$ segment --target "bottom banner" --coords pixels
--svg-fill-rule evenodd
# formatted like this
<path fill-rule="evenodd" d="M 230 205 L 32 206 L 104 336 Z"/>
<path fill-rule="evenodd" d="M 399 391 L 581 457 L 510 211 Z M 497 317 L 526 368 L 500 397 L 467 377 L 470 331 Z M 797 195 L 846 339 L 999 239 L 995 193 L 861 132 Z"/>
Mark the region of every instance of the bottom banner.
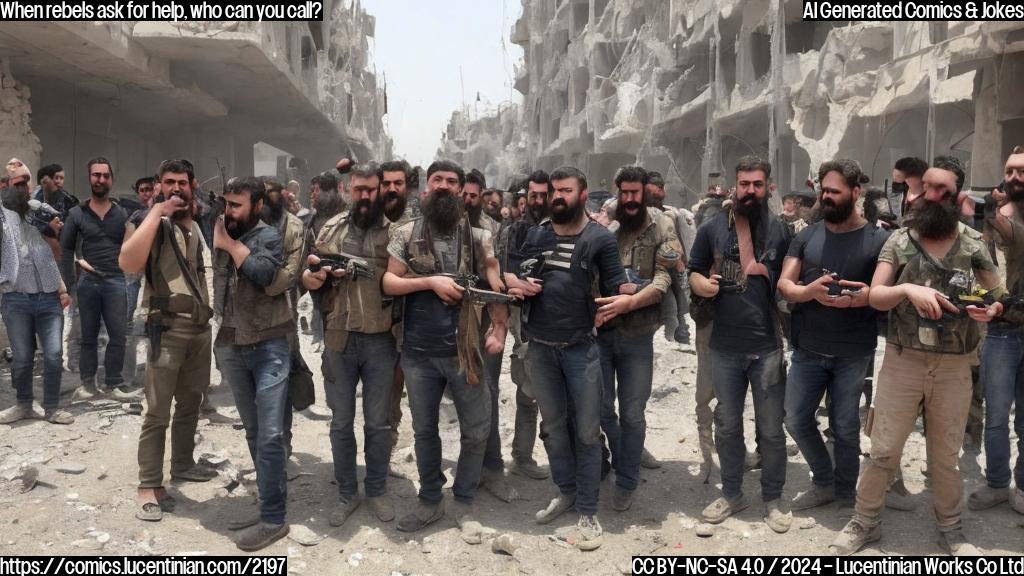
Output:
<path fill-rule="evenodd" d="M 753 575 L 780 576 L 836 575 L 841 576 L 910 575 L 960 576 L 993 575 L 1024 576 L 1024 557 L 946 557 L 903 556 L 871 557 L 797 556 L 763 557 L 716 556 L 632 556 L 631 574 L 664 576 L 671 575 L 726 576 Z"/>

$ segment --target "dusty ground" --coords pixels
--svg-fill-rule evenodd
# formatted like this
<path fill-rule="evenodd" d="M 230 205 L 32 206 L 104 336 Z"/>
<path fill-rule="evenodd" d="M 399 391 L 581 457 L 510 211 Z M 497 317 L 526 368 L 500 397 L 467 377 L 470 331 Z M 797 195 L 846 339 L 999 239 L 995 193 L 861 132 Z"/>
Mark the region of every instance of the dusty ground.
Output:
<path fill-rule="evenodd" d="M 475 547 L 463 543 L 450 517 L 413 536 L 396 531 L 394 523 L 380 524 L 364 508 L 357 511 L 343 528 L 329 528 L 326 517 L 335 499 L 327 421 L 301 414 L 294 417 L 294 446 L 302 475 L 289 483 L 289 520 L 327 538 L 310 548 L 284 538 L 263 553 L 289 556 L 289 571 L 300 574 L 333 573 L 384 574 L 618 574 L 627 566 L 631 554 L 821 554 L 847 520 L 846 513 L 830 507 L 796 514 L 792 531 L 781 536 L 770 531 L 761 520 L 757 471 L 747 474 L 745 490 L 758 504 L 718 527 L 710 538 L 697 538 L 694 529 L 701 509 L 718 494 L 717 487 L 700 483 L 694 412 L 694 348 L 668 344 L 659 333 L 656 337 L 656 377 L 648 414 L 648 448 L 664 462 L 660 470 L 643 470 L 643 481 L 632 509 L 620 514 L 610 509 L 611 476 L 602 485 L 602 506 L 599 516 L 605 530 L 604 545 L 596 552 L 582 553 L 550 538 L 557 528 L 575 523 L 576 516 L 567 513 L 552 526 L 536 526 L 532 516 L 556 493 L 553 483 L 510 476 L 522 499 L 508 505 L 483 492 L 476 500 L 482 522 L 502 533 L 510 533 L 523 548 L 512 557 L 492 553 L 489 541 Z M 222 477 L 208 483 L 170 485 L 179 502 L 177 511 L 155 525 L 135 520 L 136 450 L 141 416 L 125 413 L 121 406 L 76 405 L 77 423 L 65 428 L 35 421 L 0 427 L 0 554 L 237 554 L 226 526 L 232 516 L 253 506 L 255 489 L 248 473 L 252 468 L 241 431 L 227 424 L 200 423 L 201 444 L 196 452 L 222 458 Z M 920 502 L 916 513 L 886 511 L 883 541 L 867 550 L 867 554 L 938 554 L 929 492 L 925 492 L 921 471 L 925 447 L 919 431 L 912 436 L 904 460 L 906 482 Z M 982 513 L 964 512 L 968 536 L 988 554 L 1024 554 L 1022 517 L 1004 506 Z M 506 360 L 502 377 L 501 414 L 505 454 L 507 458 L 515 403 Z M 790 458 L 786 491 L 791 496 L 809 486 L 808 468 L 798 454 Z M 416 484 L 410 479 L 388 478 L 399 513 L 415 504 Z M 407 407 L 396 465 L 415 479 L 415 465 L 405 458 L 413 441 Z M 982 455 L 968 452 L 963 459 L 966 493 L 981 484 Z M 213 401 L 223 415 L 235 417 L 230 392 L 214 373 Z M 458 424 L 443 425 L 446 467 L 453 468 L 458 448 Z M 38 485 L 20 494 L 21 479 L 9 480 L 26 464 L 38 469 Z M 0 391 L 0 409 L 14 402 L 8 374 Z M 317 374 L 319 362 L 303 336 L 307 359 Z M 327 414 L 322 390 L 318 392 L 317 412 Z M 77 385 L 75 374 L 65 374 L 65 389 Z M 748 407 L 747 436 L 753 437 L 752 409 Z M 243 484 L 230 492 L 225 488 L 239 475 Z M 546 463 L 542 444 L 538 442 L 535 457 Z M 78 475 L 57 469 L 85 467 Z"/>

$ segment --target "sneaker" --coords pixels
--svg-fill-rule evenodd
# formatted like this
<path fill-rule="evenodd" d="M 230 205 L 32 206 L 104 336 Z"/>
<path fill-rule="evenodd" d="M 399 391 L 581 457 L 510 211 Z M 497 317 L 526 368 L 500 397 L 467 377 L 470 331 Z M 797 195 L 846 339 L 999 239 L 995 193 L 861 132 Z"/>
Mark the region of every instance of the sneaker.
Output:
<path fill-rule="evenodd" d="M 20 402 L 0 412 L 0 424 L 12 424 L 18 421 L 26 419 L 37 419 L 41 417 L 41 414 L 37 412 L 32 402 L 24 403 Z"/>
<path fill-rule="evenodd" d="M 144 392 L 143 388 L 138 388 L 134 390 L 129 390 L 122 387 L 112 387 L 108 389 L 108 394 L 115 399 L 125 401 L 138 400 L 143 397 Z"/>
<path fill-rule="evenodd" d="M 422 529 L 438 520 L 444 516 L 444 500 L 434 503 L 429 503 L 419 500 L 416 508 L 411 512 L 400 519 L 397 525 L 398 530 L 404 532 L 414 532 Z"/>
<path fill-rule="evenodd" d="M 834 555 L 848 556 L 858 551 L 868 544 L 880 540 L 881 534 L 880 526 L 877 524 L 870 526 L 866 524 L 857 516 L 850 520 L 837 537 L 835 541 L 829 546 L 829 552 Z"/>
<path fill-rule="evenodd" d="M 902 479 L 900 479 L 890 486 L 886 494 L 885 503 L 886 507 L 894 510 L 903 511 L 914 511 L 918 504 L 913 494 L 909 493 Z"/>
<path fill-rule="evenodd" d="M 518 498 L 518 493 L 508 482 L 503 469 L 497 470 L 489 470 L 485 468 L 483 471 L 480 486 L 498 499 L 508 503 Z"/>
<path fill-rule="evenodd" d="M 286 523 L 278 524 L 270 524 L 262 521 L 257 524 L 248 528 L 242 533 L 236 541 L 236 545 L 240 550 L 247 551 L 256 551 L 266 547 L 288 534 L 290 526 Z"/>
<path fill-rule="evenodd" d="M 798 511 L 807 510 L 831 503 L 836 500 L 834 484 L 826 487 L 815 485 L 810 490 L 800 493 L 792 500 L 792 509 Z"/>
<path fill-rule="evenodd" d="M 552 499 L 548 506 L 544 510 L 538 511 L 535 515 L 537 524 L 548 524 L 566 511 L 573 507 L 575 503 L 576 497 L 576 493 L 568 494 L 560 494 Z"/>
<path fill-rule="evenodd" d="M 559 535 L 559 539 L 566 542 L 582 551 L 591 551 L 601 547 L 603 536 L 603 530 L 595 515 L 581 515 L 574 529 L 563 535 Z"/>
<path fill-rule="evenodd" d="M 993 488 L 985 485 L 970 494 L 968 500 L 968 508 L 975 511 L 986 510 L 1008 501 L 1010 497 L 1010 488 Z"/>
<path fill-rule="evenodd" d="M 98 396 L 101 396 L 101 392 L 97 388 L 94 381 L 87 380 L 83 380 L 80 386 L 76 388 L 72 396 L 72 402 L 82 402 L 97 399 Z"/>
<path fill-rule="evenodd" d="M 689 332 L 688 325 L 682 324 L 675 330 L 674 337 L 675 341 L 680 344 L 689 345 L 691 342 L 691 337 Z"/>
<path fill-rule="evenodd" d="M 780 534 L 785 533 L 789 530 L 792 524 L 792 513 L 787 503 L 781 498 L 777 498 L 765 503 L 764 518 L 765 523 L 775 532 Z"/>
<path fill-rule="evenodd" d="M 613 497 L 612 504 L 613 509 L 620 512 L 628 510 L 632 506 L 634 492 L 633 490 L 629 490 L 616 486 Z"/>
<path fill-rule="evenodd" d="M 940 530 L 938 544 L 945 552 L 951 556 L 980 556 L 981 552 L 978 548 L 968 542 L 962 529 L 959 525 L 955 528 L 950 530 Z"/>
<path fill-rule="evenodd" d="M 645 448 L 644 448 L 641 455 L 641 467 L 649 469 L 656 469 L 661 468 L 662 464 L 658 459 Z"/>
<path fill-rule="evenodd" d="M 723 496 L 717 499 L 705 508 L 701 514 L 703 521 L 710 524 L 719 524 L 725 521 L 729 517 L 747 508 L 749 503 L 743 494 L 730 500 Z"/>
<path fill-rule="evenodd" d="M 1012 497 L 1011 506 L 1013 510 L 1020 514 L 1024 514 L 1024 492 L 1019 488 L 1015 488 Z"/>
<path fill-rule="evenodd" d="M 66 425 L 74 423 L 75 419 L 69 412 L 57 409 L 52 409 L 45 412 L 44 419 L 48 422 L 53 424 Z"/>
<path fill-rule="evenodd" d="M 460 530 L 462 540 L 468 544 L 475 545 L 480 544 L 486 536 L 493 535 L 494 531 L 485 527 L 477 520 L 473 510 L 472 503 L 461 502 L 456 500 L 452 507 L 453 514 L 457 525 Z"/>
<path fill-rule="evenodd" d="M 374 497 L 367 497 L 366 502 L 367 506 L 377 519 L 382 522 L 389 522 L 395 519 L 394 503 L 389 496 L 385 495 Z"/>
<path fill-rule="evenodd" d="M 358 494 L 356 494 L 347 498 L 342 496 L 339 503 L 335 505 L 329 516 L 329 524 L 333 527 L 339 527 L 343 525 L 351 514 L 359 507 L 361 500 Z"/>
<path fill-rule="evenodd" d="M 532 479 L 540 480 L 548 478 L 550 474 L 546 468 L 539 466 L 536 462 L 532 460 L 514 460 L 509 469 L 511 473 L 526 477 Z"/>

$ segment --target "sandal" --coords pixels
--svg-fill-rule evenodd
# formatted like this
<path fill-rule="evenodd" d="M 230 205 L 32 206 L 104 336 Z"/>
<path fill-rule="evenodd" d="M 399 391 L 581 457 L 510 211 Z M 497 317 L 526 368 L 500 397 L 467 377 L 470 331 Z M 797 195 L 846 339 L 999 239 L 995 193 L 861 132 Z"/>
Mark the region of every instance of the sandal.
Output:
<path fill-rule="evenodd" d="M 191 482 L 207 482 L 218 476 L 216 471 L 206 467 L 198 465 L 194 465 L 190 468 L 181 472 L 172 472 L 171 476 L 172 480 Z"/>
<path fill-rule="evenodd" d="M 147 502 L 142 504 L 140 508 L 136 511 L 135 516 L 137 519 L 149 522 L 156 522 L 162 520 L 163 510 L 159 503 Z"/>
<path fill-rule="evenodd" d="M 737 498 L 730 500 L 724 497 L 718 498 L 704 509 L 701 514 L 704 522 L 711 524 L 719 524 L 725 521 L 729 517 L 747 508 L 749 504 L 745 497 L 741 495 Z"/>

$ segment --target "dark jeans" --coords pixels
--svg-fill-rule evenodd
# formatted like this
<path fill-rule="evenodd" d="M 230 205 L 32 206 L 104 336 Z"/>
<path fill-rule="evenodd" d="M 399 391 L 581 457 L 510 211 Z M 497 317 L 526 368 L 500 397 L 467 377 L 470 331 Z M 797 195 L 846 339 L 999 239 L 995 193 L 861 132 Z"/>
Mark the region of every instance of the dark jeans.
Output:
<path fill-rule="evenodd" d="M 746 450 L 744 440 L 743 415 L 748 384 L 752 390 L 758 446 L 762 461 L 761 484 L 763 500 L 767 502 L 780 497 L 785 483 L 787 457 L 783 424 L 785 412 L 785 381 L 781 349 L 764 354 L 728 353 L 712 350 L 712 376 L 715 395 L 718 401 L 715 411 L 715 443 L 719 456 L 724 497 L 731 499 L 741 495 Z"/>
<path fill-rule="evenodd" d="M 452 489 L 455 499 L 464 502 L 472 502 L 481 477 L 483 460 L 490 429 L 490 388 L 483 383 L 472 385 L 467 383 L 464 373 L 459 373 L 457 357 L 431 357 L 403 350 L 401 361 L 412 419 L 416 460 L 420 482 L 419 499 L 436 504 L 442 500 L 441 491 L 446 479 L 442 471 L 442 445 L 438 427 L 440 403 L 446 387 L 450 390 L 457 412 L 460 429 L 460 448 L 455 479 Z M 394 364 L 386 364 L 389 369 Z"/>
<path fill-rule="evenodd" d="M 601 332 L 598 337 L 603 386 L 601 426 L 608 440 L 612 458 L 612 465 L 616 472 L 616 486 L 626 490 L 636 490 L 640 480 L 640 463 L 646 435 L 645 410 L 651 393 L 653 373 L 653 333 L 645 335 L 641 334 L 625 335 L 618 330 Z M 620 413 L 616 416 L 616 398 Z"/>
<path fill-rule="evenodd" d="M 141 326 L 137 327 L 135 320 L 135 313 L 137 308 L 141 286 L 141 280 L 127 282 L 127 308 L 128 312 L 127 317 L 127 325 L 126 348 L 124 365 L 125 367 L 125 379 L 130 382 L 134 382 L 136 377 L 138 337 L 142 333 Z M 140 320 L 139 325 L 144 324 Z"/>
<path fill-rule="evenodd" d="M 354 428 L 356 405 L 356 388 L 361 380 L 363 388 L 362 400 L 364 423 L 363 429 L 366 470 L 365 481 L 365 493 L 367 497 L 376 497 L 385 494 L 390 451 L 390 434 L 389 411 L 394 362 L 397 355 L 394 338 L 390 332 L 371 334 L 349 332 L 344 353 L 326 349 L 323 359 L 331 365 L 334 380 L 324 388 L 327 402 L 333 413 L 330 429 L 330 434 L 335 476 L 340 496 L 346 500 L 357 495 L 358 487 L 356 459 L 357 443 Z"/>
<path fill-rule="evenodd" d="M 874 354 L 850 358 L 827 357 L 797 348 L 792 355 L 785 396 L 786 428 L 798 446 L 812 472 L 814 485 L 825 487 L 834 486 L 837 498 L 855 498 L 860 461 L 860 431 L 859 402 L 864 383 L 864 376 Z M 817 425 L 815 414 L 826 391 L 829 395 L 828 405 L 830 426 L 834 437 L 834 465 Z"/>
<path fill-rule="evenodd" d="M 215 350 L 221 372 L 231 387 L 238 411 L 246 432 L 246 439 L 257 474 L 262 521 L 273 524 L 281 524 L 285 521 L 287 493 L 285 468 L 287 459 L 284 438 L 285 412 L 288 408 L 288 381 L 290 369 L 290 352 L 286 337 L 279 337 L 252 345 L 238 345 L 218 346 Z"/>
<path fill-rule="evenodd" d="M 124 382 L 122 374 L 125 354 L 128 322 L 128 312 L 127 308 L 128 296 L 127 285 L 124 276 L 115 276 L 100 278 L 93 274 L 85 273 L 79 279 L 77 287 L 82 334 L 81 339 L 80 373 L 82 380 L 95 379 L 98 368 L 98 338 L 102 319 L 109 338 L 104 357 L 105 383 L 107 387 L 118 387 Z"/>
<path fill-rule="evenodd" d="M 982 351 L 981 374 L 984 390 L 985 425 L 984 446 L 986 457 L 986 481 L 991 488 L 1005 488 L 1010 485 L 1011 475 L 1010 466 L 1010 441 L 1009 418 L 1011 407 L 1015 404 L 1014 428 L 1017 438 L 1018 455 L 1013 472 L 1017 488 L 1024 488 L 1024 328 L 1009 328 L 993 325 L 989 327 Z"/>
<path fill-rule="evenodd" d="M 535 340 L 530 342 L 527 358 L 533 389 L 542 418 L 540 435 L 548 455 L 553 480 L 563 494 L 576 494 L 576 509 L 580 514 L 591 515 L 597 513 L 601 475 L 601 443 L 600 428 L 602 397 L 602 380 L 599 349 L 595 340 L 590 339 L 570 346 L 557 346 L 545 344 Z M 570 410 L 575 438 L 570 435 Z"/>
<path fill-rule="evenodd" d="M 501 441 L 499 425 L 499 400 L 500 392 L 499 383 L 503 354 L 492 355 L 482 350 L 483 357 L 484 379 L 490 391 L 491 418 L 483 465 L 488 469 L 494 471 L 502 471 L 504 467 L 504 462 L 501 452 Z"/>
<path fill-rule="evenodd" d="M 30 403 L 34 400 L 33 385 L 33 369 L 37 338 L 43 349 L 43 367 L 44 409 L 50 410 L 58 408 L 62 374 L 62 340 L 64 315 L 56 292 L 30 294 L 13 292 L 4 294 L 0 306 L 14 358 L 11 365 L 12 382 L 18 403 Z"/>

